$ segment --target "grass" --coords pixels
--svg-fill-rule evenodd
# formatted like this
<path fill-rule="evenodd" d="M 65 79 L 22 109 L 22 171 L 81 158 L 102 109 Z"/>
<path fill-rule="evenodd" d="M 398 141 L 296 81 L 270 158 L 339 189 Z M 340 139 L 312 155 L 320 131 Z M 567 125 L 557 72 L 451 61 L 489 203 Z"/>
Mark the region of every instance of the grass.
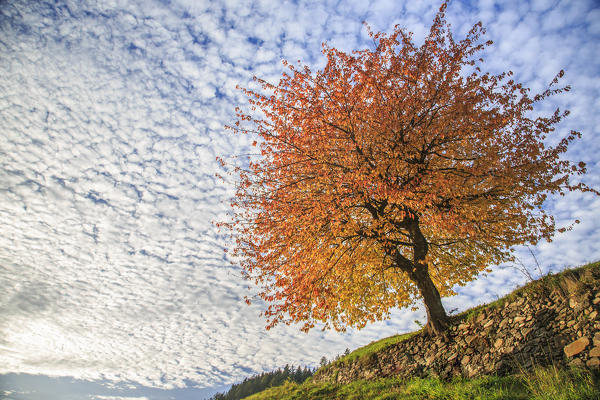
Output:
<path fill-rule="evenodd" d="M 328 383 L 315 384 L 310 381 L 300 384 L 288 382 L 281 386 L 271 388 L 246 398 L 246 400 L 301 400 L 342 399 L 353 400 L 366 399 L 389 400 L 393 399 L 406 400 L 521 400 L 529 399 L 536 400 L 600 400 L 600 381 L 598 375 L 586 370 L 572 368 L 563 370 L 551 367 L 535 369 L 532 373 L 501 377 L 487 376 L 471 379 L 459 378 L 446 382 L 437 378 L 415 378 L 408 380 L 396 378 L 384 378 L 370 381 L 358 380 L 345 385 Z"/>
<path fill-rule="evenodd" d="M 331 367 L 335 367 L 348 362 L 351 362 L 357 359 L 368 359 L 371 355 L 379 352 L 386 348 L 403 341 L 413 336 L 419 332 L 413 332 L 409 333 L 396 335 L 372 342 L 367 345 L 357 349 L 349 354 L 340 358 L 324 368 Z"/>
<path fill-rule="evenodd" d="M 598 374 L 594 374 L 587 370 L 578 369 L 574 368 L 566 370 L 560 370 L 553 366 L 552 367 L 534 370 L 532 373 L 523 375 L 523 380 L 531 393 L 533 399 L 573 400 L 582 399 L 600 399 L 600 382 Z"/>

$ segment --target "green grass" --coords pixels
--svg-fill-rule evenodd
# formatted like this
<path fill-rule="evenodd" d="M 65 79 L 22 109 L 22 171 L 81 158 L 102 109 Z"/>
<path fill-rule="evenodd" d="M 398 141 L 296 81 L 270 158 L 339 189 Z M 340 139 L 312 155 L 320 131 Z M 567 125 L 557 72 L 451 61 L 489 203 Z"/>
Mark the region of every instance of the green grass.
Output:
<path fill-rule="evenodd" d="M 371 355 L 379 352 L 388 347 L 405 340 L 413 336 L 419 332 L 413 332 L 409 333 L 396 335 L 375 341 L 372 342 L 367 345 L 357 349 L 349 354 L 338 359 L 331 364 L 326 366 L 325 368 L 330 367 L 336 367 L 342 364 L 353 361 L 357 359 L 368 359 Z"/>
<path fill-rule="evenodd" d="M 393 399 L 406 400 L 521 400 L 529 399 L 538 400 L 600 400 L 600 381 L 598 375 L 587 370 L 573 369 L 562 370 L 551 367 L 535 369 L 534 373 L 503 377 L 487 376 L 472 379 L 458 378 L 448 382 L 435 378 L 415 378 L 408 380 L 396 378 L 388 378 L 369 381 L 362 380 L 354 381 L 346 385 L 327 383 L 314 384 L 310 380 L 302 384 L 287 382 L 282 386 L 271 388 L 246 398 L 246 400 L 302 400 L 341 399 L 353 400 L 366 399 L 389 400 Z"/>

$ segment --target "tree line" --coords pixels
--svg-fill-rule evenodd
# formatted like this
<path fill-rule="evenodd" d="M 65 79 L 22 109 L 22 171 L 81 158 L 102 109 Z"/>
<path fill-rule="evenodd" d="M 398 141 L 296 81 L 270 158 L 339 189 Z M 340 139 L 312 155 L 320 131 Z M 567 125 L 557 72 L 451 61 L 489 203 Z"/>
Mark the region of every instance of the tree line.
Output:
<path fill-rule="evenodd" d="M 315 370 L 307 367 L 296 367 L 288 365 L 284 367 L 270 372 L 266 372 L 244 379 L 244 381 L 238 384 L 234 384 L 226 393 L 217 393 L 209 400 L 238 400 L 264 390 L 270 387 L 279 386 L 283 384 L 287 380 L 298 383 L 302 383 L 307 379 L 312 376 Z"/>

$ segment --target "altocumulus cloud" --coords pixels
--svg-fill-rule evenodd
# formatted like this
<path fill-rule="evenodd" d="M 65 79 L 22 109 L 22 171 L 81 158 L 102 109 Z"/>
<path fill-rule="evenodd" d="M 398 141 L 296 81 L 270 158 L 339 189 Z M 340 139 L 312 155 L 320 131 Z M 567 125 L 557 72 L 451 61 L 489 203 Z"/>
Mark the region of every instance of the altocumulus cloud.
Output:
<path fill-rule="evenodd" d="M 282 71 L 280 59 L 301 60 L 318 68 L 324 63 L 319 51 L 322 40 L 345 51 L 370 45 L 362 21 L 367 20 L 375 30 L 389 30 L 398 23 L 414 32 L 421 41 L 439 4 L 435 2 L 362 1 L 314 1 L 284 2 L 264 0 L 255 2 L 137 1 L 23 1 L 3 2 L 0 12 L 0 286 L 0 373 L 16 372 L 94 380 L 127 381 L 154 387 L 214 386 L 233 382 L 245 375 L 289 363 L 314 363 L 323 355 L 331 356 L 379 337 L 410 329 L 422 312 L 395 311 L 388 322 L 377 323 L 360 332 L 341 334 L 326 332 L 299 333 L 297 327 L 279 327 L 267 333 L 259 316 L 261 304 L 246 307 L 240 299 L 248 293 L 237 269 L 229 264 L 222 250 L 228 246 L 210 222 L 224 217 L 233 186 L 215 179 L 217 155 L 247 154 L 251 139 L 226 135 L 222 127 L 233 120 L 235 106 L 246 104 L 235 85 L 248 86 L 254 74 L 274 81 Z M 556 134 L 558 138 L 575 128 L 585 134 L 567 156 L 588 163 L 587 183 L 600 188 L 599 99 L 600 9 L 593 1 L 473 2 L 453 1 L 447 13 L 458 37 L 481 19 L 495 45 L 486 53 L 488 67 L 495 72 L 512 68 L 517 78 L 538 91 L 563 67 L 574 90 L 552 102 L 545 112 L 557 106 L 574 111 Z M 598 258 L 600 200 L 593 196 L 576 194 L 547 202 L 563 226 L 578 218 L 583 222 L 551 244 L 540 244 L 534 251 L 547 272 Z M 505 293 L 524 280 L 516 271 L 500 268 L 444 301 L 448 307 L 463 308 Z"/>

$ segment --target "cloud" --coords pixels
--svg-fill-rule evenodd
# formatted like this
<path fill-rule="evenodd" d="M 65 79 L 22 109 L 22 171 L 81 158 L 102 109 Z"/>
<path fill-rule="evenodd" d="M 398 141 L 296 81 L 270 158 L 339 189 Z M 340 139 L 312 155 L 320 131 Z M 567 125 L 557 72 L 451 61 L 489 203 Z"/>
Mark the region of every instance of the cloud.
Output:
<path fill-rule="evenodd" d="M 0 140 L 0 286 L 0 371 L 132 382 L 155 387 L 211 386 L 233 382 L 248 374 L 288 364 L 312 363 L 388 335 L 415 328 L 414 319 L 423 320 L 423 312 L 393 311 L 391 320 L 374 324 L 361 331 L 299 333 L 297 327 L 279 327 L 266 333 L 259 303 L 247 308 L 240 299 L 248 293 L 237 269 L 230 265 L 222 250 L 228 246 L 210 222 L 225 215 L 233 187 L 214 178 L 219 169 L 214 157 L 248 153 L 251 139 L 229 136 L 222 128 L 233 119 L 235 106 L 246 103 L 234 85 L 248 86 L 253 74 L 276 81 L 282 70 L 279 59 L 301 59 L 317 67 L 322 64 L 321 41 L 350 50 L 368 45 L 361 22 L 366 19 L 375 30 L 390 30 L 397 22 L 415 32 L 416 40 L 423 40 L 438 2 L 406 3 L 404 8 L 388 1 L 327 3 L 227 2 L 48 2 L 14 1 L 0 9 L 0 126 L 4 127 Z M 564 82 L 574 87 L 568 95 L 552 100 L 551 107 L 570 108 L 574 111 L 555 134 L 561 138 L 571 127 L 583 131 L 583 139 L 572 147 L 568 157 L 588 162 L 589 174 L 585 179 L 598 187 L 600 175 L 598 129 L 598 48 L 600 27 L 594 2 L 537 2 L 531 3 L 451 3 L 447 15 L 457 31 L 464 32 L 481 18 L 495 44 L 487 54 L 487 66 L 496 71 L 513 68 L 517 77 L 536 89 L 544 88 L 561 67 L 568 71 Z M 561 225 L 579 218 L 582 223 L 550 244 L 541 243 L 535 250 L 541 266 L 553 271 L 597 258 L 600 202 L 592 195 L 575 194 L 548 202 Z M 465 308 L 505 293 L 526 280 L 518 271 L 502 268 L 460 290 L 458 296 L 444 301 L 448 308 Z M 527 250 L 519 253 L 530 262 Z"/>

